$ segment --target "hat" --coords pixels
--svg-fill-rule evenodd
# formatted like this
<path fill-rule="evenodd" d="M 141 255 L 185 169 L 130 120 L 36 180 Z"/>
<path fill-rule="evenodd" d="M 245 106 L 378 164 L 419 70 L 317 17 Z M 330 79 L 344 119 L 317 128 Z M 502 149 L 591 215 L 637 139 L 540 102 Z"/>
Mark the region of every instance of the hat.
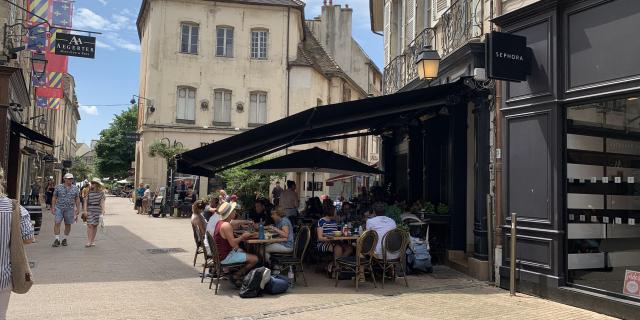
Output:
<path fill-rule="evenodd" d="M 217 213 L 221 216 L 221 220 L 225 220 L 226 219 L 232 214 L 236 207 L 237 203 L 235 203 L 223 202 L 218 208 Z"/>
<path fill-rule="evenodd" d="M 91 183 L 95 183 L 101 186 L 103 186 L 103 182 L 102 184 L 101 179 L 96 177 L 97 178 L 93 178 L 91 181 Z"/>
<path fill-rule="evenodd" d="M 63 178 L 66 179 L 74 179 L 74 178 L 73 174 L 69 173 L 66 173 Z"/>

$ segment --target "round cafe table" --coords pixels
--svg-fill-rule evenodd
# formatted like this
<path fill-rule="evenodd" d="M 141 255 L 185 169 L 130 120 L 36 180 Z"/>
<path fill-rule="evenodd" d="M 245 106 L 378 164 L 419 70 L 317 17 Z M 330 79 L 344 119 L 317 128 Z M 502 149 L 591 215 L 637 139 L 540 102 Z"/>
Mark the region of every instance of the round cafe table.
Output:
<path fill-rule="evenodd" d="M 262 255 L 263 260 L 264 259 L 266 255 L 266 247 L 268 244 L 277 243 L 287 242 L 288 239 L 283 237 L 273 237 L 273 235 L 271 239 L 259 239 L 256 237 L 245 240 L 245 243 L 249 245 L 254 245 L 259 246 L 258 252 L 259 251 L 261 251 Z"/>
<path fill-rule="evenodd" d="M 361 236 L 359 235 L 351 235 L 349 236 L 326 236 L 329 240 L 330 244 L 335 248 L 336 245 L 342 241 L 352 241 L 356 240 Z M 335 266 L 337 263 L 335 255 L 333 255 L 333 265 Z"/>

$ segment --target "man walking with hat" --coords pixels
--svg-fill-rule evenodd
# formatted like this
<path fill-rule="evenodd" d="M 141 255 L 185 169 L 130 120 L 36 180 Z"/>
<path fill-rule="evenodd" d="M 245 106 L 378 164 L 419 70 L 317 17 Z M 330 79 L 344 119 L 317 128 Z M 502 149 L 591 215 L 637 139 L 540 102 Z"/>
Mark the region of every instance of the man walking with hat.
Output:
<path fill-rule="evenodd" d="M 52 247 L 67 246 L 68 244 L 67 238 L 71 230 L 71 226 L 77 219 L 81 207 L 79 195 L 79 189 L 73 184 L 74 178 L 71 173 L 64 174 L 64 183 L 56 186 L 53 195 L 51 212 L 55 217 L 54 231 L 55 237 Z M 60 240 L 60 228 L 63 220 L 65 224 L 64 234 Z"/>

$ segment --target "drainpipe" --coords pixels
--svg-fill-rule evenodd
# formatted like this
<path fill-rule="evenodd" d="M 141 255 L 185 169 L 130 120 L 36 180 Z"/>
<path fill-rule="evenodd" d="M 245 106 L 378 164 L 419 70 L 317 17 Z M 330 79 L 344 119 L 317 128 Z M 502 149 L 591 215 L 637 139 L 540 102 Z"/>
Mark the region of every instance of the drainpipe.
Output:
<path fill-rule="evenodd" d="M 502 178 L 503 180 L 502 169 L 502 121 L 501 108 L 503 101 L 502 93 L 503 89 L 503 81 L 496 81 L 495 90 L 495 156 L 494 168 L 495 172 L 495 197 L 494 201 L 495 215 L 494 235 L 496 251 L 502 251 L 503 245 L 503 233 L 502 226 L 504 218 L 502 205 L 503 201 Z M 496 17 L 502 15 L 502 1 L 494 1 L 495 4 L 494 13 Z M 496 278 L 496 284 L 499 284 L 500 280 L 498 275 Z M 502 261 L 495 261 L 495 265 L 500 265 Z M 499 31 L 500 28 L 496 26 L 495 29 Z M 498 152 L 500 153 L 500 157 L 498 157 Z"/>
<path fill-rule="evenodd" d="M 286 87 L 286 116 L 288 117 L 290 114 L 290 67 L 289 63 L 290 55 L 289 57 L 290 35 L 290 19 L 291 7 L 287 7 L 287 25 L 286 30 L 287 28 L 286 37 L 286 68 L 287 72 Z M 285 154 L 288 154 L 288 148 L 285 148 Z"/>

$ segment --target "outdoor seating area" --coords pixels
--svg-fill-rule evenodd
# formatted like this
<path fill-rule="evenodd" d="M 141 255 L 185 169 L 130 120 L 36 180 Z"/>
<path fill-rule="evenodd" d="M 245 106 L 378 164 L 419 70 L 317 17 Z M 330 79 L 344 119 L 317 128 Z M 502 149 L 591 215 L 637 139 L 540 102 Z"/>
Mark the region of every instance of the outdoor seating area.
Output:
<path fill-rule="evenodd" d="M 352 288 L 357 291 L 363 287 L 384 289 L 385 285 L 394 284 L 399 276 L 404 280 L 397 283 L 408 289 L 407 271 L 407 256 L 413 256 L 410 233 L 405 224 L 397 224 L 385 214 L 386 205 L 382 201 L 374 202 L 366 212 L 344 216 L 338 212 L 330 199 L 325 199 L 321 218 L 307 217 L 304 211 L 298 215 L 289 217 L 282 215 L 282 211 L 261 198 L 260 207 L 268 208 L 265 213 L 274 220 L 269 224 L 262 220 L 255 222 L 244 212 L 227 212 L 236 208 L 231 204 L 224 201 L 207 221 L 200 212 L 204 203 L 195 203 L 192 224 L 194 239 L 194 266 L 201 268 L 200 281 L 206 284 L 208 278 L 209 286 L 217 295 L 219 290 L 239 290 L 243 284 L 243 277 L 252 270 L 261 267 L 268 267 L 272 276 L 287 280 L 290 287 L 312 285 L 319 281 L 332 284 L 336 287 Z M 233 228 L 232 239 L 222 226 L 226 221 Z M 241 252 L 242 259 L 229 259 Z M 375 225 L 379 219 L 390 224 Z M 284 248 L 289 250 L 274 250 L 274 248 Z M 227 243 L 238 245 L 229 247 Z M 251 261 L 251 257 L 255 257 L 256 261 Z M 297 224 L 290 224 L 292 219 Z"/>

